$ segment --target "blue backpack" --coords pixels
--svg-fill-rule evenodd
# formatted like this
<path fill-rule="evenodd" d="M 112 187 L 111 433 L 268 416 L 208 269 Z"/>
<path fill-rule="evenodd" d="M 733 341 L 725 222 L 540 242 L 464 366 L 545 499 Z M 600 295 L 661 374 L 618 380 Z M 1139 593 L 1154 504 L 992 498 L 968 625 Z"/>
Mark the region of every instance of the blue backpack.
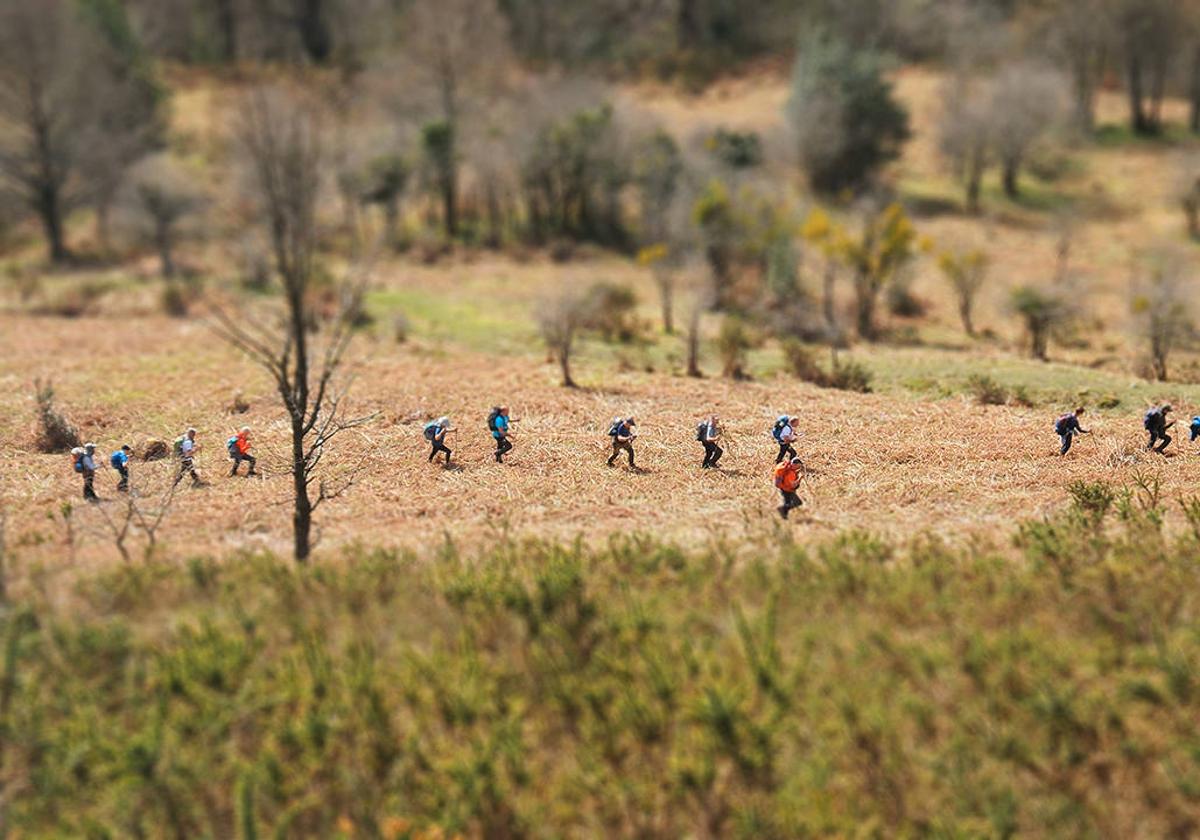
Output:
<path fill-rule="evenodd" d="M 431 422 L 426 424 L 423 429 L 423 435 L 426 440 L 430 442 L 434 441 L 437 435 L 437 432 L 440 427 L 436 421 Z"/>
<path fill-rule="evenodd" d="M 1066 433 L 1068 426 L 1068 421 L 1075 415 L 1071 414 L 1064 414 L 1055 421 L 1054 429 L 1057 434 L 1062 435 Z"/>
<path fill-rule="evenodd" d="M 116 469 L 120 469 L 123 465 L 122 452 L 119 450 L 112 453 L 110 457 L 110 466 Z"/>
<path fill-rule="evenodd" d="M 615 438 L 621 435 L 624 425 L 624 421 L 615 421 L 611 426 L 608 432 L 608 436 Z"/>
<path fill-rule="evenodd" d="M 776 421 L 772 430 L 772 436 L 777 443 L 782 443 L 782 431 L 790 424 L 790 418 L 787 416 L 781 416 Z"/>

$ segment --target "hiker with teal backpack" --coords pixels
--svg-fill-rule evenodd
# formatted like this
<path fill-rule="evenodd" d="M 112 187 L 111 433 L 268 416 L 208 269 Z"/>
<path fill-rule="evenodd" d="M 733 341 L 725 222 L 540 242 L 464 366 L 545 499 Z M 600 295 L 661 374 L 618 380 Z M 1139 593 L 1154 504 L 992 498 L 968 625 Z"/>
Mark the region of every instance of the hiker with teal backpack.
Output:
<path fill-rule="evenodd" d="M 1060 455 L 1066 455 L 1071 447 L 1073 437 L 1078 434 L 1091 434 L 1088 430 L 1082 429 L 1079 418 L 1084 414 L 1084 408 L 1078 407 L 1074 412 L 1062 415 L 1055 421 L 1054 430 L 1060 437 L 1061 444 Z"/>
<path fill-rule="evenodd" d="M 130 477 L 128 465 L 133 452 L 131 446 L 125 445 L 113 452 L 110 457 L 110 466 L 117 471 L 120 476 L 116 489 L 119 492 L 126 492 L 129 488 L 129 479 Z"/>
<path fill-rule="evenodd" d="M 94 458 L 95 448 L 95 443 L 88 443 L 81 447 L 76 447 L 71 450 L 73 470 L 83 477 L 83 499 L 90 501 L 99 501 L 94 489 L 94 479 L 96 466 Z"/>
<path fill-rule="evenodd" d="M 719 419 L 715 414 L 700 423 L 697 428 L 697 441 L 702 443 L 705 452 L 702 464 L 702 469 L 716 468 L 719 460 L 723 454 L 723 449 L 718 445 L 717 440 L 721 435 L 722 431 L 719 425 Z"/>
<path fill-rule="evenodd" d="M 1155 451 L 1161 454 L 1165 454 L 1165 450 L 1173 438 L 1166 433 L 1168 429 L 1174 425 L 1174 421 L 1167 423 L 1167 416 L 1173 408 L 1170 404 L 1164 404 L 1149 410 L 1145 413 L 1143 422 L 1144 428 L 1149 433 L 1148 451 Z M 1162 443 L 1156 448 L 1155 444 L 1158 440 Z"/>
<path fill-rule="evenodd" d="M 247 425 L 239 430 L 238 434 L 228 439 L 226 444 L 228 453 L 233 462 L 230 477 L 236 476 L 242 461 L 248 462 L 249 466 L 247 477 L 256 476 L 256 458 L 249 453 L 251 446 L 249 439 L 250 429 Z"/>
<path fill-rule="evenodd" d="M 513 449 L 513 445 L 510 440 L 510 423 L 509 410 L 507 406 L 495 406 L 488 417 L 488 428 L 496 442 L 495 458 L 497 463 L 503 463 L 503 456 Z"/>
<path fill-rule="evenodd" d="M 627 453 L 629 468 L 636 470 L 635 455 L 632 444 L 637 435 L 635 428 L 637 423 L 633 417 L 624 418 L 616 417 L 610 426 L 608 434 L 612 441 L 612 453 L 606 462 L 609 467 L 613 466 L 616 459 L 622 451 Z"/>
<path fill-rule="evenodd" d="M 1200 435 L 1200 416 L 1194 416 L 1191 421 L 1189 429 L 1190 431 L 1190 441 L 1195 441 Z"/>
<path fill-rule="evenodd" d="M 432 463 L 439 453 L 444 453 L 446 467 L 450 464 L 452 452 L 445 444 L 445 436 L 452 431 L 448 417 L 443 416 L 425 425 L 423 432 L 424 439 L 433 446 L 428 458 L 429 463 Z"/>
<path fill-rule="evenodd" d="M 189 428 L 185 434 L 174 441 L 173 453 L 179 461 L 179 471 L 175 480 L 176 485 L 186 475 L 190 474 L 194 488 L 202 486 L 202 481 L 194 465 L 194 460 L 200 446 L 195 440 L 197 432 L 196 428 Z"/>
<path fill-rule="evenodd" d="M 797 454 L 792 445 L 796 439 L 796 435 L 794 427 L 798 419 L 782 414 L 774 423 L 771 434 L 773 439 L 779 447 L 779 451 L 775 460 L 775 464 L 780 464 L 786 459 L 794 458 Z"/>

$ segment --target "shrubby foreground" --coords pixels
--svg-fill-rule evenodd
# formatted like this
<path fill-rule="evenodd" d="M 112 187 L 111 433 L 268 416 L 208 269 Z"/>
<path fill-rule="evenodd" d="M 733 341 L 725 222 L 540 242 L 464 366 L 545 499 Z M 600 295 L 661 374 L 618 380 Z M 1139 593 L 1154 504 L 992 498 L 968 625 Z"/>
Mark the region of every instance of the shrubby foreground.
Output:
<path fill-rule="evenodd" d="M 819 545 L 721 545 L 690 553 L 647 539 L 617 540 L 600 549 L 532 542 L 503 544 L 467 557 L 448 547 L 430 561 L 363 549 L 304 569 L 271 555 L 132 564 L 81 577 L 67 591 L 53 578 L 22 581 L 0 616 L 4 655 L 0 696 L 5 824 L 19 836 L 727 837 L 936 833 L 945 836 L 1188 836 L 1200 829 L 1200 686 L 1195 675 L 1200 664 L 1200 503 L 1186 502 L 1182 534 L 1166 533 L 1158 485 L 1144 476 L 1131 491 L 1078 483 L 1059 517 L 1021 525 L 1011 546 L 951 545 L 930 537 L 897 546 L 853 531 Z"/>

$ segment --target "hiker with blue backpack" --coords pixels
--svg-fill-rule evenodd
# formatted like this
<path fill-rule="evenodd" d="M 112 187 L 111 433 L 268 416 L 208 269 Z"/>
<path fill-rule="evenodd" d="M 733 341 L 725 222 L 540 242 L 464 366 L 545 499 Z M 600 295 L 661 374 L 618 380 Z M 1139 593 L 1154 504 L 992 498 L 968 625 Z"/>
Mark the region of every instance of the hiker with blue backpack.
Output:
<path fill-rule="evenodd" d="M 119 492 L 126 492 L 129 488 L 129 479 L 130 477 L 128 465 L 133 452 L 130 445 L 125 445 L 113 452 L 110 457 L 110 466 L 117 471 L 120 476 L 116 489 Z"/>
<path fill-rule="evenodd" d="M 719 460 L 723 454 L 723 449 L 716 443 L 722 432 L 717 415 L 713 415 L 699 424 L 697 428 L 697 441 L 702 442 L 705 452 L 702 464 L 702 469 L 716 468 Z"/>
<path fill-rule="evenodd" d="M 792 445 L 796 439 L 794 426 L 798 419 L 783 414 L 776 420 L 772 430 L 772 437 L 779 447 L 779 451 L 775 460 L 776 465 L 783 463 L 785 459 L 795 458 L 797 454 Z"/>
<path fill-rule="evenodd" d="M 95 443 L 87 443 L 81 447 L 76 447 L 71 450 L 73 469 L 76 473 L 83 476 L 83 499 L 90 501 L 99 501 L 94 489 L 94 479 L 96 467 L 94 458 L 95 448 Z"/>
<path fill-rule="evenodd" d="M 1079 418 L 1084 414 L 1084 408 L 1078 407 L 1073 412 L 1062 415 L 1055 421 L 1054 430 L 1060 436 L 1061 444 L 1060 455 L 1066 455 L 1071 447 L 1073 437 L 1078 434 L 1091 434 L 1081 427 Z"/>
<path fill-rule="evenodd" d="M 1191 421 L 1189 429 L 1190 431 L 1190 441 L 1195 441 L 1200 435 L 1200 416 L 1194 416 Z"/>
<path fill-rule="evenodd" d="M 228 439 L 226 444 L 228 453 L 233 462 L 230 477 L 237 476 L 242 460 L 248 462 L 249 466 L 247 477 L 256 476 L 256 458 L 249 453 L 251 446 L 249 439 L 250 430 L 249 426 L 243 426 L 236 435 Z"/>
<path fill-rule="evenodd" d="M 636 471 L 635 456 L 632 442 L 636 437 L 636 421 L 634 417 L 623 418 L 615 417 L 607 433 L 612 442 L 612 453 L 607 461 L 607 466 L 612 467 L 615 461 L 622 451 L 627 452 L 629 468 Z"/>
<path fill-rule="evenodd" d="M 510 425 L 509 408 L 505 406 L 496 406 L 488 416 L 488 428 L 496 442 L 495 458 L 497 463 L 503 463 L 503 456 L 513 449 L 513 445 L 510 440 Z"/>
<path fill-rule="evenodd" d="M 423 432 L 424 439 L 432 444 L 432 449 L 428 458 L 429 463 L 432 463 L 439 453 L 444 453 L 446 467 L 450 464 L 452 452 L 445 444 L 445 436 L 452 431 L 448 417 L 443 416 L 425 425 Z"/>
<path fill-rule="evenodd" d="M 1161 454 L 1165 454 L 1165 450 L 1173 438 L 1167 434 L 1167 430 L 1174 425 L 1174 421 L 1167 422 L 1167 415 L 1172 411 L 1172 407 L 1169 403 L 1152 408 L 1145 413 L 1143 422 L 1144 428 L 1149 433 L 1148 451 L 1155 451 Z M 1160 445 L 1155 446 L 1157 441 L 1161 441 Z"/>

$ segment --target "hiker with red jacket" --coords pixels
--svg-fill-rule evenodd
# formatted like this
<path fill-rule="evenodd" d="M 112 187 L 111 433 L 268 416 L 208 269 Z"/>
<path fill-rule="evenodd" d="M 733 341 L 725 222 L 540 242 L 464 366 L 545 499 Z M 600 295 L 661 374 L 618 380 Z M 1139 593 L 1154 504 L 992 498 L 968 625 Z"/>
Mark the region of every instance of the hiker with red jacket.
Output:
<path fill-rule="evenodd" d="M 1084 408 L 1078 407 L 1071 413 L 1064 414 L 1057 419 L 1054 426 L 1055 432 L 1060 436 L 1061 444 L 1060 455 L 1066 455 L 1072 444 L 1072 438 L 1078 434 L 1091 434 L 1080 426 L 1080 418 L 1084 413 Z"/>
<path fill-rule="evenodd" d="M 249 467 L 247 476 L 256 476 L 256 458 L 248 453 L 251 447 L 249 439 L 250 430 L 249 426 L 243 426 L 235 437 L 229 439 L 227 443 L 228 451 L 233 464 L 230 475 L 231 477 L 237 475 L 242 460 L 248 462 Z"/>
<path fill-rule="evenodd" d="M 774 470 L 774 485 L 781 493 L 783 504 L 778 508 L 781 518 L 787 520 L 790 510 L 802 506 L 802 502 L 797 493 L 801 481 L 802 462 L 799 457 L 794 457 L 776 466 Z"/>

